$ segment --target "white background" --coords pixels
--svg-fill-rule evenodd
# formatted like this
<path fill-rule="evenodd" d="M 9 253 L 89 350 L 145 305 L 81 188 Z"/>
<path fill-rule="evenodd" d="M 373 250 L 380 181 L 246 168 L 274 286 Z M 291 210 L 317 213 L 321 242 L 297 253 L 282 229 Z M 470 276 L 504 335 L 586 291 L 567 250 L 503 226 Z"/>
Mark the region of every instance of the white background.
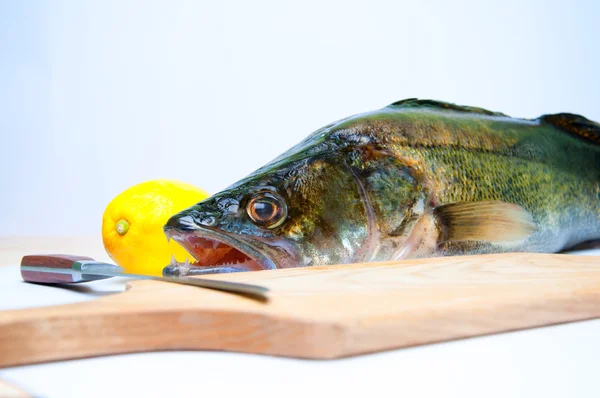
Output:
<path fill-rule="evenodd" d="M 482 107 L 520 117 L 534 118 L 541 114 L 569 111 L 600 121 L 600 23 L 600 1 L 316 1 L 20 1 L 0 0 L 0 181 L 1 235 L 99 233 L 102 213 L 109 201 L 126 187 L 152 178 L 181 179 L 214 193 L 250 173 L 325 124 L 351 114 L 375 109 L 407 97 L 429 98 Z"/>

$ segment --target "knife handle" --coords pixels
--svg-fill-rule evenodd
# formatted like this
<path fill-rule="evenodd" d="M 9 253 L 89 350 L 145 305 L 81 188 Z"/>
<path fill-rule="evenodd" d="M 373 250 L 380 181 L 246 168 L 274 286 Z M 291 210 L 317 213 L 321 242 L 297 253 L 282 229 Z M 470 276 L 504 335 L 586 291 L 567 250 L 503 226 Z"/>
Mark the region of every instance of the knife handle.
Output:
<path fill-rule="evenodd" d="M 23 257 L 21 261 L 21 275 L 24 281 L 28 282 L 49 284 L 64 283 L 78 283 L 87 281 L 90 279 L 82 279 L 80 274 L 74 267 L 78 261 L 88 261 L 93 259 L 88 257 L 62 254 L 51 254 L 47 255 L 28 255 Z"/>

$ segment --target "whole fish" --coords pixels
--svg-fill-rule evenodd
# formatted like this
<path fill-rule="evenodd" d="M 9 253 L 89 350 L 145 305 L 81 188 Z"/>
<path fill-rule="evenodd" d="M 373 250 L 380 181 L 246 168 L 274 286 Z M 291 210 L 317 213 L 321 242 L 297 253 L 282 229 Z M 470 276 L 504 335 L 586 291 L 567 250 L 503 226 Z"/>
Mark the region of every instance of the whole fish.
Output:
<path fill-rule="evenodd" d="M 183 245 L 196 260 L 191 264 L 174 263 L 165 268 L 164 274 L 197 274 L 392 260 L 411 258 L 518 251 L 539 252 L 558 252 L 587 241 L 600 239 L 600 124 L 574 114 L 545 115 L 533 120 L 519 119 L 483 109 L 429 100 L 407 99 L 378 110 L 346 118 L 317 130 L 300 143 L 237 183 L 171 218 L 164 227 L 166 235 Z"/>

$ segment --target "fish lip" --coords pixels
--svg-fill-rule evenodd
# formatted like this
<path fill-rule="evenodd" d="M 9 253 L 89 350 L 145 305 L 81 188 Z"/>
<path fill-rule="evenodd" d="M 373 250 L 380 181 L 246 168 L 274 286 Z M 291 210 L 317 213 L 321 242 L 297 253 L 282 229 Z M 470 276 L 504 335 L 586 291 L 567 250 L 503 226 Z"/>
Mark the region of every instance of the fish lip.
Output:
<path fill-rule="evenodd" d="M 234 248 L 255 261 L 265 270 L 277 269 L 277 267 L 273 261 L 249 245 L 228 235 L 211 229 L 205 228 L 195 224 L 193 229 L 188 223 L 183 229 L 167 226 L 165 226 L 164 233 L 169 239 L 174 238 L 190 255 L 195 256 L 185 245 L 180 243 L 177 238 L 181 236 L 188 236 L 192 234 L 198 237 L 206 238 L 222 242 Z"/>

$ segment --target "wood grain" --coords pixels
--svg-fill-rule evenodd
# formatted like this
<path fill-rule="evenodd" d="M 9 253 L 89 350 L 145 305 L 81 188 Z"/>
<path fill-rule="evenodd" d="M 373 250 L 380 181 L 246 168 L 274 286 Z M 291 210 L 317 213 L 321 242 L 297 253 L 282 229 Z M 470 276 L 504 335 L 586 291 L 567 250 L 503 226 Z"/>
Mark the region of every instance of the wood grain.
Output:
<path fill-rule="evenodd" d="M 64 269 L 71 269 L 76 261 L 83 261 L 87 260 L 94 261 L 92 258 L 84 256 L 59 254 L 46 254 L 44 255 L 27 255 L 22 257 L 21 262 L 21 266 L 27 266 L 42 267 Z"/>
<path fill-rule="evenodd" d="M 334 358 L 591 318 L 600 317 L 600 258 L 591 256 L 516 253 L 510 254 L 455 257 L 366 264 L 289 269 L 206 276 L 210 278 L 252 283 L 269 287 L 271 300 L 266 304 L 235 295 L 188 286 L 148 281 L 134 281 L 127 292 L 84 303 L 2 312 L 0 318 L 0 367 L 129 352 L 165 350 L 223 350 L 305 358 Z"/>
<path fill-rule="evenodd" d="M 93 260 L 92 258 L 83 256 L 69 255 L 57 254 L 59 255 L 24 255 L 21 261 L 21 266 L 41 267 L 50 268 L 71 270 L 75 262 L 85 260 Z M 54 284 L 57 283 L 77 283 L 81 281 L 74 278 L 74 275 L 70 274 L 51 273 L 26 270 L 21 269 L 21 275 L 23 280 L 29 282 Z"/>

